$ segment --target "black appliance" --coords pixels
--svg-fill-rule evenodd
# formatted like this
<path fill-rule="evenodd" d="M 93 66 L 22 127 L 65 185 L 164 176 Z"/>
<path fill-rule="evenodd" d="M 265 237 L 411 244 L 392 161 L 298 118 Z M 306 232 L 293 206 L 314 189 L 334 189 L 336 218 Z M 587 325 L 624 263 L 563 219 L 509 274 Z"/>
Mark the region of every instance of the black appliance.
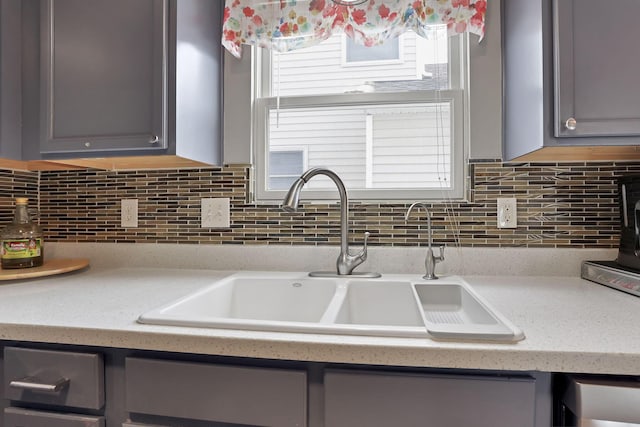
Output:
<path fill-rule="evenodd" d="M 640 271 L 640 175 L 629 175 L 618 178 L 620 221 L 621 227 L 619 253 L 616 262 L 620 265 L 635 269 Z"/>
<path fill-rule="evenodd" d="M 640 175 L 627 175 L 618 178 L 620 222 L 620 244 L 617 259 L 613 261 L 585 261 L 582 266 L 582 277 L 595 282 L 636 295 L 640 297 Z"/>

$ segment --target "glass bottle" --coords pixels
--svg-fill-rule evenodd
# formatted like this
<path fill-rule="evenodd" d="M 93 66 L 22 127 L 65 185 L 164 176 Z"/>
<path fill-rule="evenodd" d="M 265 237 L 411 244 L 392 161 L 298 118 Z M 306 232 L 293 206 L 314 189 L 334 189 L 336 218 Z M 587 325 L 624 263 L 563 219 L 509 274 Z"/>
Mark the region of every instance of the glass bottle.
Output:
<path fill-rule="evenodd" d="M 27 268 L 41 266 L 44 258 L 43 253 L 43 234 L 41 228 L 31 220 L 28 210 L 28 198 L 16 198 L 16 202 L 14 217 L 13 221 L 3 229 L 0 235 L 0 250 L 1 268 L 8 269 Z"/>

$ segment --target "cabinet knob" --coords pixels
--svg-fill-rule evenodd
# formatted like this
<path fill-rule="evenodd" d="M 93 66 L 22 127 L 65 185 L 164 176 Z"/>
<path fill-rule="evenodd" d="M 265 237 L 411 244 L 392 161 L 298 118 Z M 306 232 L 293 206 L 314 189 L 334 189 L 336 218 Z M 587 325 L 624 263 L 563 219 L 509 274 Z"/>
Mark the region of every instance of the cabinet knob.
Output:
<path fill-rule="evenodd" d="M 159 137 L 157 135 L 153 135 L 149 141 L 149 144 L 154 144 L 158 142 L 159 142 Z"/>
<path fill-rule="evenodd" d="M 577 122 L 575 118 L 571 117 L 572 118 L 568 118 L 565 123 L 565 128 L 572 131 L 575 130 L 576 130 L 577 124 Z"/>
<path fill-rule="evenodd" d="M 84 143 L 85 147 L 89 148 L 90 146 L 91 148 L 91 142 L 86 142 Z"/>

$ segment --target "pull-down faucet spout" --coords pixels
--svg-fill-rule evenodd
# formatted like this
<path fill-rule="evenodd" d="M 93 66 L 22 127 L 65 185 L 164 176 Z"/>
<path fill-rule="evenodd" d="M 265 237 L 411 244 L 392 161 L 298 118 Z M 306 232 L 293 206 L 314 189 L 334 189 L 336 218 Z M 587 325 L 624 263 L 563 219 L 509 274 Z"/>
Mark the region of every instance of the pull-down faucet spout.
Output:
<path fill-rule="evenodd" d="M 346 189 L 343 182 L 335 172 L 325 168 L 312 168 L 303 173 L 291 186 L 283 201 L 282 206 L 285 211 L 290 212 L 296 212 L 298 208 L 299 204 L 300 193 L 305 184 L 313 177 L 317 175 L 324 175 L 330 178 L 335 184 L 339 192 L 340 204 L 340 253 L 336 262 L 336 273 L 330 272 L 311 272 L 310 276 L 333 276 L 356 275 L 370 277 L 380 277 L 379 273 L 354 273 L 353 270 L 367 259 L 367 243 L 369 232 L 365 233 L 363 248 L 358 254 L 352 255 L 349 250 L 348 235 L 349 237 L 348 210 L 348 198 Z"/>

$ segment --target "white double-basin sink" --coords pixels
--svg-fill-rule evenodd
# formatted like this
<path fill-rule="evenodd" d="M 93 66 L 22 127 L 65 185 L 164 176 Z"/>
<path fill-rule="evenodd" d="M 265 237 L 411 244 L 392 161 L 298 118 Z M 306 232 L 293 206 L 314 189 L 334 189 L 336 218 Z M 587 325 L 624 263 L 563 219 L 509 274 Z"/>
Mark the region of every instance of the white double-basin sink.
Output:
<path fill-rule="evenodd" d="M 274 272 L 243 272 L 229 276 L 173 302 L 143 314 L 138 319 L 139 323 L 181 326 L 269 331 L 443 339 L 484 340 L 513 342 L 524 338 L 523 332 L 490 306 L 462 278 L 453 276 L 427 281 L 411 275 L 385 275 L 381 278 L 371 279 L 354 277 L 324 278 L 312 278 L 304 273 Z"/>

